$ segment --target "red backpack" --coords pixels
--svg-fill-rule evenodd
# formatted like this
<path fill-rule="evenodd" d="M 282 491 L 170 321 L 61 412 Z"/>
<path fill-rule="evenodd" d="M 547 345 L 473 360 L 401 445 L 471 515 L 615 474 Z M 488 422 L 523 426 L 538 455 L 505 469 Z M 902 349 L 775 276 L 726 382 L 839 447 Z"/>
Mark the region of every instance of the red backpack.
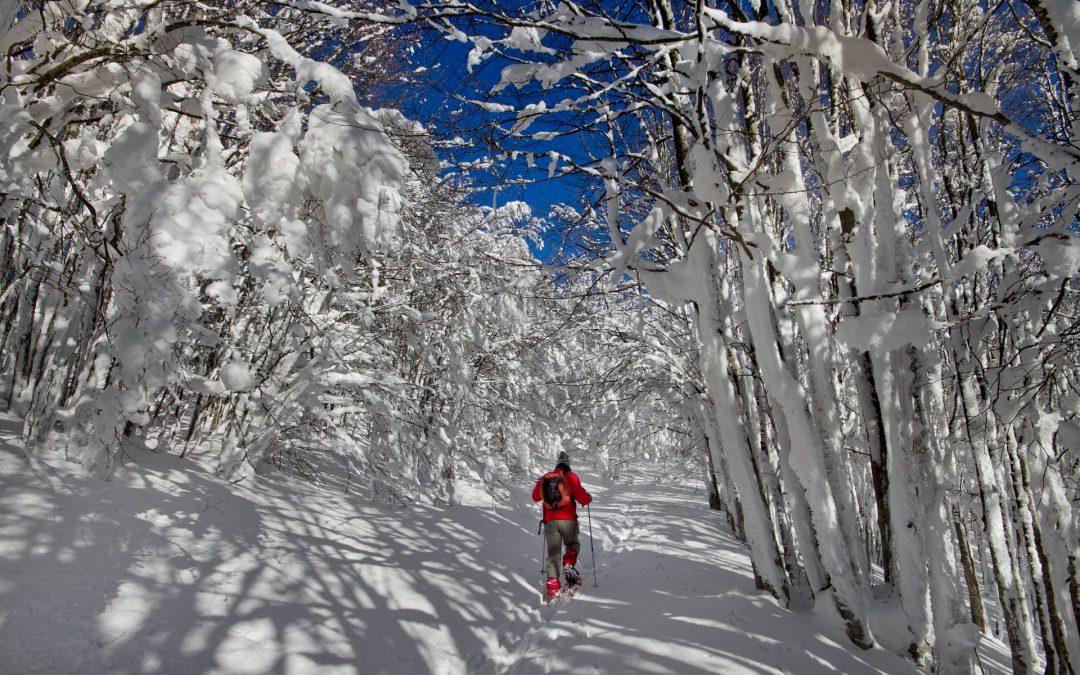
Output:
<path fill-rule="evenodd" d="M 552 471 L 543 475 L 543 495 L 544 501 L 551 509 L 558 509 L 567 506 L 571 503 L 571 498 L 568 494 L 563 476 L 556 471 Z"/>

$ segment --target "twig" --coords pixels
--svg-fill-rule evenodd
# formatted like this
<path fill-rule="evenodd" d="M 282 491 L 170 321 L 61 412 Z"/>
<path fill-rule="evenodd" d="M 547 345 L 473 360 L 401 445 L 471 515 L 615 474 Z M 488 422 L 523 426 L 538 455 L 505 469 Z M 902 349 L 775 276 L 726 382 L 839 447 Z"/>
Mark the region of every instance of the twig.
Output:
<path fill-rule="evenodd" d="M 861 296 L 849 298 L 843 298 L 812 300 L 798 300 L 785 303 L 785 306 L 826 305 L 831 305 L 847 303 L 858 303 L 866 301 L 885 299 L 908 295 L 920 292 L 941 283 L 940 278 L 924 283 L 914 288 L 905 290 L 866 296 Z"/>

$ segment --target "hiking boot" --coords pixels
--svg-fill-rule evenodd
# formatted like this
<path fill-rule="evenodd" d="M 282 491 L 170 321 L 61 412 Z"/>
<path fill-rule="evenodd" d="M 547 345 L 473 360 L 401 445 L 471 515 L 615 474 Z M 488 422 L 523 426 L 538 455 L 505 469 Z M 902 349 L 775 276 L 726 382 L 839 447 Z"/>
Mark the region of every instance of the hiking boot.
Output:
<path fill-rule="evenodd" d="M 546 594 L 549 599 L 554 597 L 557 594 L 561 587 L 558 577 L 548 577 L 546 584 Z"/>
<path fill-rule="evenodd" d="M 564 568 L 563 575 L 568 586 L 579 586 L 582 582 L 581 576 L 574 566 L 568 566 Z"/>

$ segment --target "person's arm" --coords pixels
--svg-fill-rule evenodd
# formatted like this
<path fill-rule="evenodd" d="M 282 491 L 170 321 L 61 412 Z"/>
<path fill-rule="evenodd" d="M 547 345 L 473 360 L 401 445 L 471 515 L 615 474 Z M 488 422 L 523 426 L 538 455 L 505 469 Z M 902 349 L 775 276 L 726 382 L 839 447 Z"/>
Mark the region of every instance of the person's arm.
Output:
<path fill-rule="evenodd" d="M 543 497 L 542 490 L 542 486 L 543 476 L 536 481 L 532 495 L 533 501 L 541 501 Z"/>
<path fill-rule="evenodd" d="M 569 475 L 572 476 L 571 485 L 573 491 L 572 496 L 577 503 L 583 506 L 587 506 L 591 503 L 592 499 L 591 495 L 587 492 L 581 483 L 579 478 L 576 474 L 572 473 Z"/>

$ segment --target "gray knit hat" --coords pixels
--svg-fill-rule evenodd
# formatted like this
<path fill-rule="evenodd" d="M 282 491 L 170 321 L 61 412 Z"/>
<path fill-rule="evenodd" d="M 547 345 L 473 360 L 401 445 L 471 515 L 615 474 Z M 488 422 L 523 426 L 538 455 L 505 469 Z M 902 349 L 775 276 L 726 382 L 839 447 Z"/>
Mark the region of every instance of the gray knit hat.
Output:
<path fill-rule="evenodd" d="M 570 458 L 567 452 L 564 450 L 559 453 L 557 460 L 557 463 L 565 463 L 569 465 L 570 461 Z"/>

